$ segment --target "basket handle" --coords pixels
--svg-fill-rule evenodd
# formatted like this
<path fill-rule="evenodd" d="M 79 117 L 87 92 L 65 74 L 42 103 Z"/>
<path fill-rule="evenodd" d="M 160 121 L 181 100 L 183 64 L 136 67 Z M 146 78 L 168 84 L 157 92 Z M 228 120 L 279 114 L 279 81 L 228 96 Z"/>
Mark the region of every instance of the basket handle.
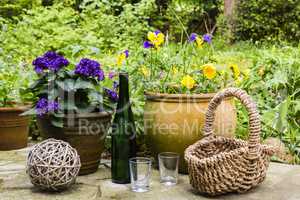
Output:
<path fill-rule="evenodd" d="M 218 106 L 224 98 L 233 96 L 234 97 L 238 98 L 246 108 L 248 112 L 249 120 L 250 133 L 249 138 L 249 151 L 255 153 L 253 150 L 255 151 L 260 143 L 260 139 L 261 125 L 259 114 L 255 103 L 251 98 L 244 90 L 237 88 L 235 88 L 231 87 L 217 93 L 210 102 L 208 106 L 208 110 L 206 112 L 204 129 L 203 129 L 205 137 L 214 135 L 213 134 L 213 124 L 215 117 L 215 112 Z"/>

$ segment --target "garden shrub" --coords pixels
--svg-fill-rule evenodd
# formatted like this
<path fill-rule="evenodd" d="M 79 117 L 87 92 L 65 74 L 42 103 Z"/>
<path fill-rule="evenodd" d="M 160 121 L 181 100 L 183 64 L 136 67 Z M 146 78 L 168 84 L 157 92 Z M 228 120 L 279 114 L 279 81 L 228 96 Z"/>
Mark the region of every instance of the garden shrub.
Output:
<path fill-rule="evenodd" d="M 172 38 L 178 40 L 176 41 L 181 41 L 183 37 L 186 38 L 186 34 L 185 31 L 189 32 L 195 32 L 203 34 L 206 33 L 211 32 L 216 23 L 217 17 L 222 10 L 223 1 L 221 0 L 164 0 L 156 0 L 157 8 L 156 16 L 152 16 L 150 23 L 150 25 L 159 28 L 159 29 L 169 33 Z"/>
<path fill-rule="evenodd" d="M 41 6 L 35 7 L 13 21 L 8 19 L 0 19 L 0 41 L 1 47 L 0 56 L 0 60 L 6 60 L 6 57 L 12 57 L 16 63 L 23 62 L 30 63 L 33 57 L 37 56 L 50 49 L 55 50 L 63 50 L 70 57 L 76 58 L 81 55 L 89 55 L 98 56 L 101 52 L 116 51 L 126 48 L 135 46 L 138 44 L 142 44 L 143 38 L 146 32 L 151 29 L 147 23 L 148 17 L 155 8 L 154 1 L 144 0 L 134 5 L 128 4 L 123 5 L 123 12 L 118 16 L 113 15 L 108 11 L 112 8 L 109 5 L 100 3 L 82 4 L 82 12 L 79 13 L 70 7 L 65 7 L 61 4 L 56 4 L 47 8 Z"/>
<path fill-rule="evenodd" d="M 239 86 L 247 91 L 256 102 L 261 115 L 262 127 L 262 132 L 261 136 L 264 140 L 270 137 L 276 137 L 285 143 L 291 155 L 293 155 L 293 159 L 287 162 L 300 164 L 300 75 L 300 46 L 296 47 L 286 44 L 276 45 L 264 42 L 262 43 L 254 44 L 248 41 L 246 42 L 241 41 L 232 45 L 228 45 L 220 40 L 214 39 L 214 45 L 215 51 L 212 59 L 219 63 L 238 63 L 238 67 L 248 67 L 250 70 L 248 79 Z M 238 121 L 236 136 L 243 139 L 247 139 L 249 130 L 248 123 L 248 113 L 244 107 L 239 103 L 237 103 Z"/>
<path fill-rule="evenodd" d="M 145 18 L 148 23 L 148 25 L 169 33 L 169 35 L 175 38 L 179 41 L 183 35 L 184 29 L 190 32 L 198 32 L 205 33 L 211 31 L 216 23 L 216 19 L 222 8 L 223 0 L 200 0 L 202 1 L 194 0 L 155 0 L 155 9 L 151 11 L 150 15 L 145 15 Z M 107 7 L 106 13 L 110 15 L 117 16 L 121 15 L 125 10 L 126 7 L 130 5 L 134 6 L 138 5 L 144 1 L 141 0 L 72 0 L 42 0 L 45 1 L 51 1 L 51 5 L 62 3 L 68 7 L 74 7 L 81 12 L 84 5 L 94 5 L 101 10 L 101 6 Z"/>
<path fill-rule="evenodd" d="M 23 9 L 27 9 L 40 4 L 40 1 L 38 0 L 1 0 L 0 3 L 0 16 L 7 17 L 12 17 L 21 14 L 23 11 Z"/>
<path fill-rule="evenodd" d="M 0 15 L 12 17 L 23 13 L 24 9 L 30 9 L 33 5 L 37 6 L 40 5 L 48 7 L 60 5 L 62 4 L 66 9 L 71 8 L 83 12 L 88 5 L 91 10 L 93 8 L 95 12 L 105 10 L 105 13 L 110 16 L 119 16 L 129 11 L 129 7 L 146 11 L 148 8 L 148 11 L 143 17 L 148 26 L 156 27 L 164 32 L 167 32 L 179 41 L 182 37 L 185 29 L 189 32 L 199 32 L 203 33 L 210 32 L 216 24 L 216 19 L 219 13 L 222 12 L 222 5 L 224 1 L 220 0 L 157 0 L 150 1 L 138 0 L 66 0 L 5 0 L 0 3 Z M 152 8 L 147 7 L 152 3 Z M 94 4 L 94 7 L 89 6 Z M 141 7 L 146 6 L 145 9 Z"/>
<path fill-rule="evenodd" d="M 235 38 L 241 40 L 246 40 L 251 39 L 255 41 L 258 40 L 276 40 L 281 39 L 289 41 L 299 41 L 300 37 L 300 0 L 251 0 L 243 1 L 245 0 L 240 0 L 237 5 L 237 13 L 235 29 Z"/>

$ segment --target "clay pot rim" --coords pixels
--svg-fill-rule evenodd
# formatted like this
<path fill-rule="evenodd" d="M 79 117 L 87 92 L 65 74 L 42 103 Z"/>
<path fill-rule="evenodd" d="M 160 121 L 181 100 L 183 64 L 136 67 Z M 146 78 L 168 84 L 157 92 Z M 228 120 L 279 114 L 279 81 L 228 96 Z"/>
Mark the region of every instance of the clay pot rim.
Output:
<path fill-rule="evenodd" d="M 103 117 L 108 117 L 112 115 L 114 113 L 111 111 L 103 111 L 99 112 L 95 112 L 87 113 L 82 113 L 68 114 L 63 117 L 66 118 L 70 116 L 77 118 L 88 118 Z"/>
<path fill-rule="evenodd" d="M 16 104 L 16 106 L 10 107 L 0 107 L 0 112 L 23 112 L 29 110 L 31 108 L 31 104 L 27 104 L 21 105 Z"/>
<path fill-rule="evenodd" d="M 112 111 L 102 111 L 100 112 L 83 113 L 81 113 L 67 114 L 62 117 L 62 118 L 66 119 L 67 118 L 72 118 L 70 117 L 75 118 L 99 118 L 99 117 L 103 118 L 107 117 L 111 117 L 113 113 Z M 48 118 L 49 116 L 50 115 L 46 115 L 42 116 L 37 116 L 40 118 L 44 118 L 44 117 Z"/>
<path fill-rule="evenodd" d="M 192 102 L 205 101 L 209 101 L 217 94 L 215 93 L 210 93 L 192 94 L 176 94 L 160 93 L 146 92 L 148 91 L 144 92 L 144 93 L 146 100 L 151 101 L 156 101 L 165 102 L 163 101 L 170 102 Z M 227 100 L 234 99 L 231 97 L 227 97 L 229 98 L 224 98 Z"/>

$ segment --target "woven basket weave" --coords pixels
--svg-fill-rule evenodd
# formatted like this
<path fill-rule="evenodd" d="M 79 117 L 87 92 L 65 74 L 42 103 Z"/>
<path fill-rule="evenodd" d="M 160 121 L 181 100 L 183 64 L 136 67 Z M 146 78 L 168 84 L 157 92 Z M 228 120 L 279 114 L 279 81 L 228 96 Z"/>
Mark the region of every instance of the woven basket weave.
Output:
<path fill-rule="evenodd" d="M 237 88 L 228 88 L 218 94 L 211 100 L 206 113 L 206 119 L 203 131 L 204 131 L 204 137 L 203 139 L 188 147 L 185 152 L 185 159 L 188 164 L 190 182 L 193 187 L 200 192 L 213 196 L 233 192 L 237 192 L 242 193 L 247 191 L 256 186 L 264 180 L 271 156 L 274 152 L 273 148 L 269 146 L 260 144 L 260 139 L 261 125 L 256 105 L 245 91 Z M 250 133 L 248 142 L 232 138 L 226 138 L 219 136 L 214 136 L 212 131 L 216 108 L 223 99 L 233 96 L 239 99 L 247 109 L 249 116 L 249 125 Z"/>

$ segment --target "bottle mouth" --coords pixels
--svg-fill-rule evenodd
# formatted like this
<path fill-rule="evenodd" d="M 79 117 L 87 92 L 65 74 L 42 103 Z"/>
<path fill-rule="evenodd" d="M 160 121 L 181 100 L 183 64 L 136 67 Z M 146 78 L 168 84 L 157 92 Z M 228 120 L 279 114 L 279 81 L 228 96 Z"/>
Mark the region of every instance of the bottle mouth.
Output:
<path fill-rule="evenodd" d="M 126 72 L 122 71 L 124 72 L 119 72 L 119 76 L 120 75 L 128 77 L 128 72 Z"/>

